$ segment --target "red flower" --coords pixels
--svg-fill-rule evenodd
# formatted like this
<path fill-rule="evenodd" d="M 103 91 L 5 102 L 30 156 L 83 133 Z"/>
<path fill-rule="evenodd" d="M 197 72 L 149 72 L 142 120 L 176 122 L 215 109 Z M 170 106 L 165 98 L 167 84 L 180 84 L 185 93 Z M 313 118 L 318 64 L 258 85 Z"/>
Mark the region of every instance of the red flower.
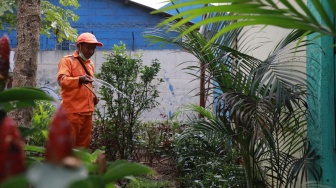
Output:
<path fill-rule="evenodd" d="M 23 147 L 24 143 L 21 137 L 20 133 L 15 125 L 15 121 L 8 117 L 5 117 L 0 124 L 0 181 L 1 182 L 11 176 L 17 175 L 25 171 L 25 157 Z"/>
<path fill-rule="evenodd" d="M 49 137 L 48 142 L 46 148 L 46 160 L 49 162 L 57 164 L 61 164 L 65 161 L 63 161 L 66 157 L 71 156 L 73 142 L 72 141 L 71 133 L 71 129 L 69 121 L 67 119 L 66 114 L 64 110 L 65 109 L 61 107 L 63 106 L 59 107 L 52 121 L 49 133 Z"/>
<path fill-rule="evenodd" d="M 9 39 L 5 34 L 0 40 L 0 83 L 7 80 L 8 78 L 9 64 L 10 46 Z"/>

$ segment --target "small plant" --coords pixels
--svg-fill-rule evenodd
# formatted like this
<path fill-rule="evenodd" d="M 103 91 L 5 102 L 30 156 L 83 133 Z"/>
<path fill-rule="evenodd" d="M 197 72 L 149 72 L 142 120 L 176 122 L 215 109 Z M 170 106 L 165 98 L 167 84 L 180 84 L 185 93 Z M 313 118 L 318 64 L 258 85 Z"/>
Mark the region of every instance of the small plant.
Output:
<path fill-rule="evenodd" d="M 155 163 L 153 162 L 159 163 L 163 163 L 164 160 L 172 161 L 173 157 L 175 156 L 174 151 L 176 134 L 180 132 L 179 130 L 179 126 L 174 125 L 176 124 L 168 121 L 163 121 L 161 122 L 148 122 L 140 124 L 137 128 L 135 133 L 136 137 L 136 142 L 135 147 L 136 151 L 135 154 L 138 161 L 146 162 L 150 164 Z"/>
<path fill-rule="evenodd" d="M 36 104 L 36 108 L 35 106 L 34 111 L 32 119 L 32 128 L 37 130 L 29 137 L 28 142 L 29 145 L 42 146 L 44 146 L 46 142 L 49 128 L 53 115 L 55 112 L 55 106 L 49 101 L 37 101 Z"/>

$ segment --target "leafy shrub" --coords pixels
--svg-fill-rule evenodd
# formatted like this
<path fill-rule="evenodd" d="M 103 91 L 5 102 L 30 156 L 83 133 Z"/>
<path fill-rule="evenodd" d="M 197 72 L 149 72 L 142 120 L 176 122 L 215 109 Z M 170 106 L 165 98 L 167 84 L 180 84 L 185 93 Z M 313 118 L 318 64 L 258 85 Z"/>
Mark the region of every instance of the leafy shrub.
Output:
<path fill-rule="evenodd" d="M 176 135 L 180 132 L 178 122 L 160 121 L 154 121 L 152 122 L 148 122 L 140 124 L 137 128 L 135 133 L 136 137 L 136 142 L 135 146 L 136 150 L 135 154 L 138 161 L 146 162 L 151 164 L 155 162 L 161 163 L 161 160 L 168 160 L 172 161 L 174 156 L 175 139 Z"/>
<path fill-rule="evenodd" d="M 119 138 L 115 136 L 115 132 L 113 129 L 112 124 L 110 120 L 100 121 L 101 120 L 96 120 L 94 125 L 93 128 L 91 138 L 91 143 L 90 148 L 93 150 L 99 149 L 104 151 L 107 155 L 107 159 L 110 161 L 113 161 L 120 157 L 118 156 L 118 152 L 117 147 L 118 149 L 118 143 L 117 138 Z M 102 117 L 102 116 L 98 110 L 94 113 L 100 117 Z M 105 118 L 100 118 L 103 119 Z"/>
<path fill-rule="evenodd" d="M 105 103 L 101 109 L 96 110 L 95 116 L 96 118 L 91 148 L 92 150 L 99 149 L 104 149 L 110 160 L 114 160 L 119 158 L 124 159 L 128 159 L 133 157 L 134 143 L 134 131 L 138 123 L 139 117 L 144 110 L 148 110 L 153 108 L 160 104 L 155 100 L 159 95 L 157 87 L 163 80 L 156 77 L 160 69 L 160 65 L 157 59 L 152 61 L 150 66 L 144 66 L 140 55 L 135 55 L 134 58 L 127 55 L 125 44 L 121 43 L 118 45 L 114 45 L 113 50 L 110 54 L 105 54 L 106 62 L 103 63 L 100 73 L 95 76 L 106 83 L 100 89 L 101 98 Z"/>

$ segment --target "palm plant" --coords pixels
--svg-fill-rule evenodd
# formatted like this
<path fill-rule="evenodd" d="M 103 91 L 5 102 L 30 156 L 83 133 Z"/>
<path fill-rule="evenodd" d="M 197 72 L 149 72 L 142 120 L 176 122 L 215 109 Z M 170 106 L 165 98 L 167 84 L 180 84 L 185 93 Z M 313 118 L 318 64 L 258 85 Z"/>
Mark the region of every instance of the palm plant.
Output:
<path fill-rule="evenodd" d="M 184 36 L 184 40 L 178 40 L 163 31 L 148 33 L 146 37 L 154 42 L 172 43 L 180 46 L 196 56 L 201 63 L 196 66 L 186 67 L 190 69 L 206 67 L 207 84 L 209 82 L 208 94 L 214 94 L 210 91 L 221 91 L 217 95 L 216 116 L 211 116 L 207 110 L 201 107 L 193 105 L 187 107 L 187 110 L 200 113 L 205 118 L 193 119 L 188 123 L 192 125 L 184 134 L 191 134 L 195 131 L 210 135 L 214 132 L 221 132 L 231 138 L 233 146 L 241 153 L 247 180 L 247 187 L 254 187 L 260 183 L 274 187 L 294 187 L 298 180 L 303 181 L 306 177 L 306 172 L 312 171 L 317 180 L 320 175 L 320 169 L 313 164 L 316 158 L 314 149 L 310 148 L 306 138 L 307 112 L 308 107 L 305 101 L 308 88 L 306 80 L 309 76 L 303 70 L 306 57 L 301 57 L 297 55 L 308 43 L 302 43 L 296 47 L 295 43 L 305 35 L 305 31 L 295 30 L 282 40 L 264 61 L 249 55 L 243 50 L 250 49 L 244 45 L 244 34 L 242 29 L 231 30 L 223 35 L 217 37 L 211 45 L 209 43 L 219 31 L 236 23 L 230 20 L 206 25 L 200 29 L 203 33 L 194 30 L 193 26 L 180 25 L 176 28 L 177 21 L 167 25 L 163 28 L 174 28 L 173 32 Z M 207 15 L 209 19 L 221 16 L 230 16 L 230 13 L 215 13 Z M 236 38 L 240 38 L 241 44 L 236 45 Z M 195 74 L 196 78 L 200 77 Z"/>

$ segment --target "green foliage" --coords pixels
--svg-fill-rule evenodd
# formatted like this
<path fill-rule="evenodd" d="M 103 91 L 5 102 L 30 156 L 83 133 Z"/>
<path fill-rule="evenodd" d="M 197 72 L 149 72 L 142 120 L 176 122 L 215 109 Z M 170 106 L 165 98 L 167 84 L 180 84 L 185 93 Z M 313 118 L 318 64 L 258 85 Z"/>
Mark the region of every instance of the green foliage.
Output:
<path fill-rule="evenodd" d="M 250 55 L 247 49 L 255 48 L 250 46 L 249 40 L 245 40 L 246 35 L 254 35 L 248 29 L 243 33 L 241 29 L 231 30 L 222 35 L 216 36 L 223 29 L 233 28 L 236 22 L 231 21 L 232 15 L 228 12 L 218 12 L 206 14 L 209 21 L 199 32 L 193 29 L 193 26 L 185 25 L 175 26 L 189 19 L 181 19 L 166 25 L 159 30 L 154 31 L 148 38 L 155 42 L 160 42 L 177 44 L 196 56 L 199 60 L 200 65 L 185 67 L 195 72 L 204 69 L 207 74 L 206 85 L 215 86 L 207 88 L 205 94 L 217 93 L 215 110 L 216 114 L 211 113 L 206 109 L 196 105 L 189 105 L 180 110 L 199 114 L 201 118 L 193 117 L 186 123 L 191 126 L 184 131 L 185 135 L 200 132 L 208 137 L 214 133 L 220 133 L 230 138 L 232 146 L 242 157 L 242 165 L 245 171 L 247 188 L 259 185 L 274 187 L 274 185 L 288 187 L 294 186 L 298 181 L 304 181 L 307 172 L 311 172 L 318 181 L 321 175 L 321 169 L 313 163 L 318 159 L 313 148 L 308 147 L 306 134 L 307 116 L 309 118 L 308 107 L 305 101 L 310 84 L 316 84 L 312 76 L 307 74 L 302 70 L 305 65 L 306 57 L 296 56 L 300 52 L 310 43 L 302 40 L 299 46 L 297 42 L 307 33 L 301 30 L 294 30 L 281 40 L 273 49 L 264 61 Z M 167 28 L 183 36 L 187 40 L 179 41 L 173 36 L 167 36 Z M 200 4 L 200 0 L 184 2 L 180 5 Z M 212 7 L 200 9 L 204 13 L 211 9 L 216 9 L 222 6 Z M 243 1 L 245 5 L 249 6 L 248 1 Z M 201 76 L 193 74 L 197 78 L 201 79 Z M 219 22 L 212 23 L 213 19 Z M 234 4 L 222 4 L 230 6 Z M 309 82 L 305 78 L 311 78 Z M 182 11 L 180 16 L 185 15 Z M 215 38 L 214 42 L 209 40 Z M 319 69 L 318 64 L 315 69 Z"/>
<path fill-rule="evenodd" d="M 94 150 L 97 149 L 103 150 L 107 155 L 107 159 L 111 161 L 116 160 L 117 158 L 118 151 L 118 147 L 117 143 L 118 143 L 117 139 L 114 135 L 113 127 L 109 125 L 109 121 L 104 121 L 96 120 L 95 123 L 96 124 L 93 128 L 91 136 L 91 143 L 90 148 Z M 103 117 L 98 110 L 96 113 L 99 119 Z"/>
<path fill-rule="evenodd" d="M 152 180 L 145 178 L 137 178 L 136 180 L 131 182 L 132 183 L 127 184 L 126 188 L 170 188 L 175 187 L 168 181 Z"/>
<path fill-rule="evenodd" d="M 113 162 L 107 167 L 107 171 L 103 176 L 103 180 L 107 182 L 114 182 L 123 178 L 127 176 L 135 176 L 143 174 L 152 173 L 154 172 L 148 167 L 139 163 L 132 163 L 125 160 L 119 160 L 114 162 Z"/>
<path fill-rule="evenodd" d="M 30 145 L 26 145 L 24 149 L 28 153 L 40 153 L 40 157 L 36 157 L 36 155 L 27 157 L 28 167 L 28 174 L 36 171 L 29 171 L 32 169 L 39 169 L 49 173 L 48 171 L 53 170 L 55 171 L 52 182 L 63 181 L 65 180 L 59 178 L 65 173 L 71 176 L 75 177 L 77 173 L 81 176 L 87 172 L 86 178 L 79 180 L 72 180 L 69 187 L 74 188 L 99 188 L 99 187 L 103 188 L 107 186 L 115 187 L 114 185 L 118 180 L 125 179 L 131 179 L 134 181 L 136 181 L 134 177 L 136 176 L 148 174 L 152 174 L 155 172 L 149 167 L 139 163 L 135 163 L 123 160 L 119 160 L 112 162 L 108 162 L 106 168 L 106 172 L 99 172 L 99 165 L 97 162 L 98 157 L 102 152 L 98 150 L 92 153 L 88 151 L 83 150 L 73 149 L 73 154 L 76 158 L 80 159 L 83 164 L 79 169 L 72 169 L 68 167 L 63 168 L 62 166 L 53 166 L 49 164 L 42 164 L 44 160 L 44 156 L 45 148 L 37 146 Z M 28 178 L 26 178 L 30 176 L 15 176 L 9 179 L 0 185 L 1 188 L 14 187 L 19 187 L 25 185 L 31 185 L 32 181 Z M 50 170 L 45 170 L 46 166 Z M 25 135 L 30 136 L 29 133 Z"/>
<path fill-rule="evenodd" d="M 71 6 L 75 8 L 75 9 L 79 7 L 77 0 L 60 0 L 60 5 L 64 6 L 62 7 L 56 6 L 52 4 L 48 1 L 46 0 L 42 0 L 41 3 L 41 15 L 42 19 L 41 28 L 41 33 L 47 35 L 49 38 L 51 30 L 57 37 L 59 43 L 63 40 L 68 40 L 75 41 L 77 37 L 77 30 L 71 27 L 71 22 L 76 22 L 79 18 L 72 10 L 68 9 L 63 9 L 63 7 Z"/>
<path fill-rule="evenodd" d="M 15 11 L 17 6 L 16 1 L 12 0 L 4 0 L 0 2 L 0 30 L 4 30 L 4 26 L 6 25 L 6 28 L 10 31 L 16 28 L 16 16 Z"/>
<path fill-rule="evenodd" d="M 111 163 L 107 165 L 107 171 L 103 174 L 102 175 L 92 174 L 87 178 L 86 179 L 74 182 L 70 187 L 73 188 L 84 188 L 82 187 L 89 188 L 103 188 L 107 186 L 115 187 L 114 185 L 117 181 L 125 178 L 132 179 L 131 177 L 136 176 L 147 174 L 151 174 L 155 172 L 150 168 L 146 166 L 139 163 L 134 163 L 124 160 L 118 160 Z"/>
<path fill-rule="evenodd" d="M 19 88 L 12 88 L 7 90 L 1 91 L 0 92 L 0 110 L 3 111 L 7 112 L 17 108 L 23 108 L 28 107 L 35 106 L 35 102 L 33 101 L 40 100 L 52 100 L 54 99 L 41 90 L 36 88 L 25 87 L 21 87 Z"/>
<path fill-rule="evenodd" d="M 66 8 L 69 6 L 75 9 L 79 8 L 79 4 L 77 0 L 59 0 L 60 6 L 56 6 L 52 4 L 47 0 L 41 0 L 41 19 L 42 17 L 40 32 L 41 30 L 41 34 L 44 34 L 49 37 L 51 32 L 57 36 L 58 42 L 60 42 L 63 40 L 69 40 L 74 41 L 77 37 L 77 30 L 71 27 L 71 23 L 77 21 L 79 17 L 71 10 Z M 6 28 L 9 32 L 16 29 L 17 19 L 16 13 L 17 11 L 17 0 L 4 0 L 0 2 L 0 29 L 2 30 Z"/>
<path fill-rule="evenodd" d="M 135 151 L 136 149 L 135 156 L 136 160 L 149 163 L 151 164 L 155 162 L 161 163 L 161 160 L 166 160 L 171 159 L 172 161 L 175 155 L 174 149 L 175 145 L 175 137 L 182 131 L 180 127 L 177 123 L 178 122 L 172 123 L 169 121 L 164 121 L 160 122 L 154 122 L 140 123 L 135 132 L 136 141 L 135 146 Z"/>
<path fill-rule="evenodd" d="M 204 134 L 201 132 L 191 131 L 187 128 L 181 136 L 180 136 L 175 148 L 178 174 L 181 187 L 246 187 L 245 173 L 241 163 L 240 155 L 231 145 L 231 140 L 221 133 L 215 134 Z"/>
<path fill-rule="evenodd" d="M 283 0 L 279 2 L 274 0 L 261 1 L 255 0 L 242 1 L 230 0 L 220 0 L 222 1 L 212 0 L 206 1 L 198 0 L 190 1 L 172 0 L 173 4 L 152 12 L 153 13 L 158 13 L 178 9 L 184 9 L 184 11 L 180 11 L 175 15 L 168 18 L 161 22 L 158 26 L 163 26 L 175 20 L 177 22 L 168 29 L 173 30 L 186 24 L 192 19 L 198 17 L 215 13 L 216 17 L 209 17 L 195 24 L 179 35 L 178 38 L 179 38 L 193 31 L 202 26 L 210 25 L 216 23 L 227 21 L 232 22 L 229 26 L 220 28 L 216 34 L 210 38 L 204 48 L 208 47 L 221 36 L 226 33 L 246 26 L 265 25 L 265 26 L 270 25 L 285 28 L 302 30 L 306 32 L 301 38 L 312 32 L 317 32 L 325 35 L 336 36 L 336 30 L 331 16 L 327 16 L 329 12 L 336 16 L 336 2 L 332 0 L 324 1 L 320 1 L 314 0 L 305 2 L 301 0 L 295 1 L 287 0 Z M 308 4 L 312 5 L 317 14 L 315 17 L 313 11 L 309 8 Z M 223 12 L 230 12 L 230 14 L 226 16 L 217 13 L 221 13 Z M 189 6 L 196 6 L 197 8 L 190 9 Z M 320 16 L 323 21 L 317 21 Z M 214 3 L 218 6 L 209 6 Z"/>
<path fill-rule="evenodd" d="M 13 11 L 12 7 L 14 3 L 14 1 L 10 0 L 4 0 L 0 2 L 0 16 L 4 15 L 6 11 L 8 11 L 12 13 L 13 13 Z"/>
<path fill-rule="evenodd" d="M 32 120 L 32 124 L 31 127 L 35 129 L 39 130 L 30 136 L 29 140 L 29 144 L 31 145 L 40 146 L 44 146 L 45 143 L 47 139 L 48 135 L 49 126 L 53 117 L 53 115 L 55 112 L 55 107 L 51 102 L 47 101 L 39 101 L 38 100 L 37 105 L 34 109 Z"/>
<path fill-rule="evenodd" d="M 121 43 L 113 47 L 113 52 L 105 55 L 106 62 L 103 63 L 100 73 L 96 77 L 109 84 L 101 87 L 100 93 L 104 102 L 103 108 L 96 112 L 97 119 L 95 129 L 104 130 L 95 135 L 92 142 L 94 148 L 98 147 L 94 143 L 102 142 L 106 152 L 111 159 L 113 160 L 119 157 L 122 159 L 127 159 L 128 157 L 132 157 L 134 148 L 134 130 L 138 123 L 138 118 L 144 110 L 149 110 L 158 105 L 156 99 L 159 95 L 157 87 L 163 80 L 155 78 L 160 70 L 160 65 L 158 60 L 153 60 L 150 66 L 146 66 L 142 64 L 141 56 L 136 55 L 135 59 L 127 55 L 125 44 Z"/>
<path fill-rule="evenodd" d="M 18 175 L 18 176 L 13 177 L 1 184 L 0 183 L 0 188 L 18 188 L 29 187 L 29 182 L 26 177 L 22 175 Z"/>

